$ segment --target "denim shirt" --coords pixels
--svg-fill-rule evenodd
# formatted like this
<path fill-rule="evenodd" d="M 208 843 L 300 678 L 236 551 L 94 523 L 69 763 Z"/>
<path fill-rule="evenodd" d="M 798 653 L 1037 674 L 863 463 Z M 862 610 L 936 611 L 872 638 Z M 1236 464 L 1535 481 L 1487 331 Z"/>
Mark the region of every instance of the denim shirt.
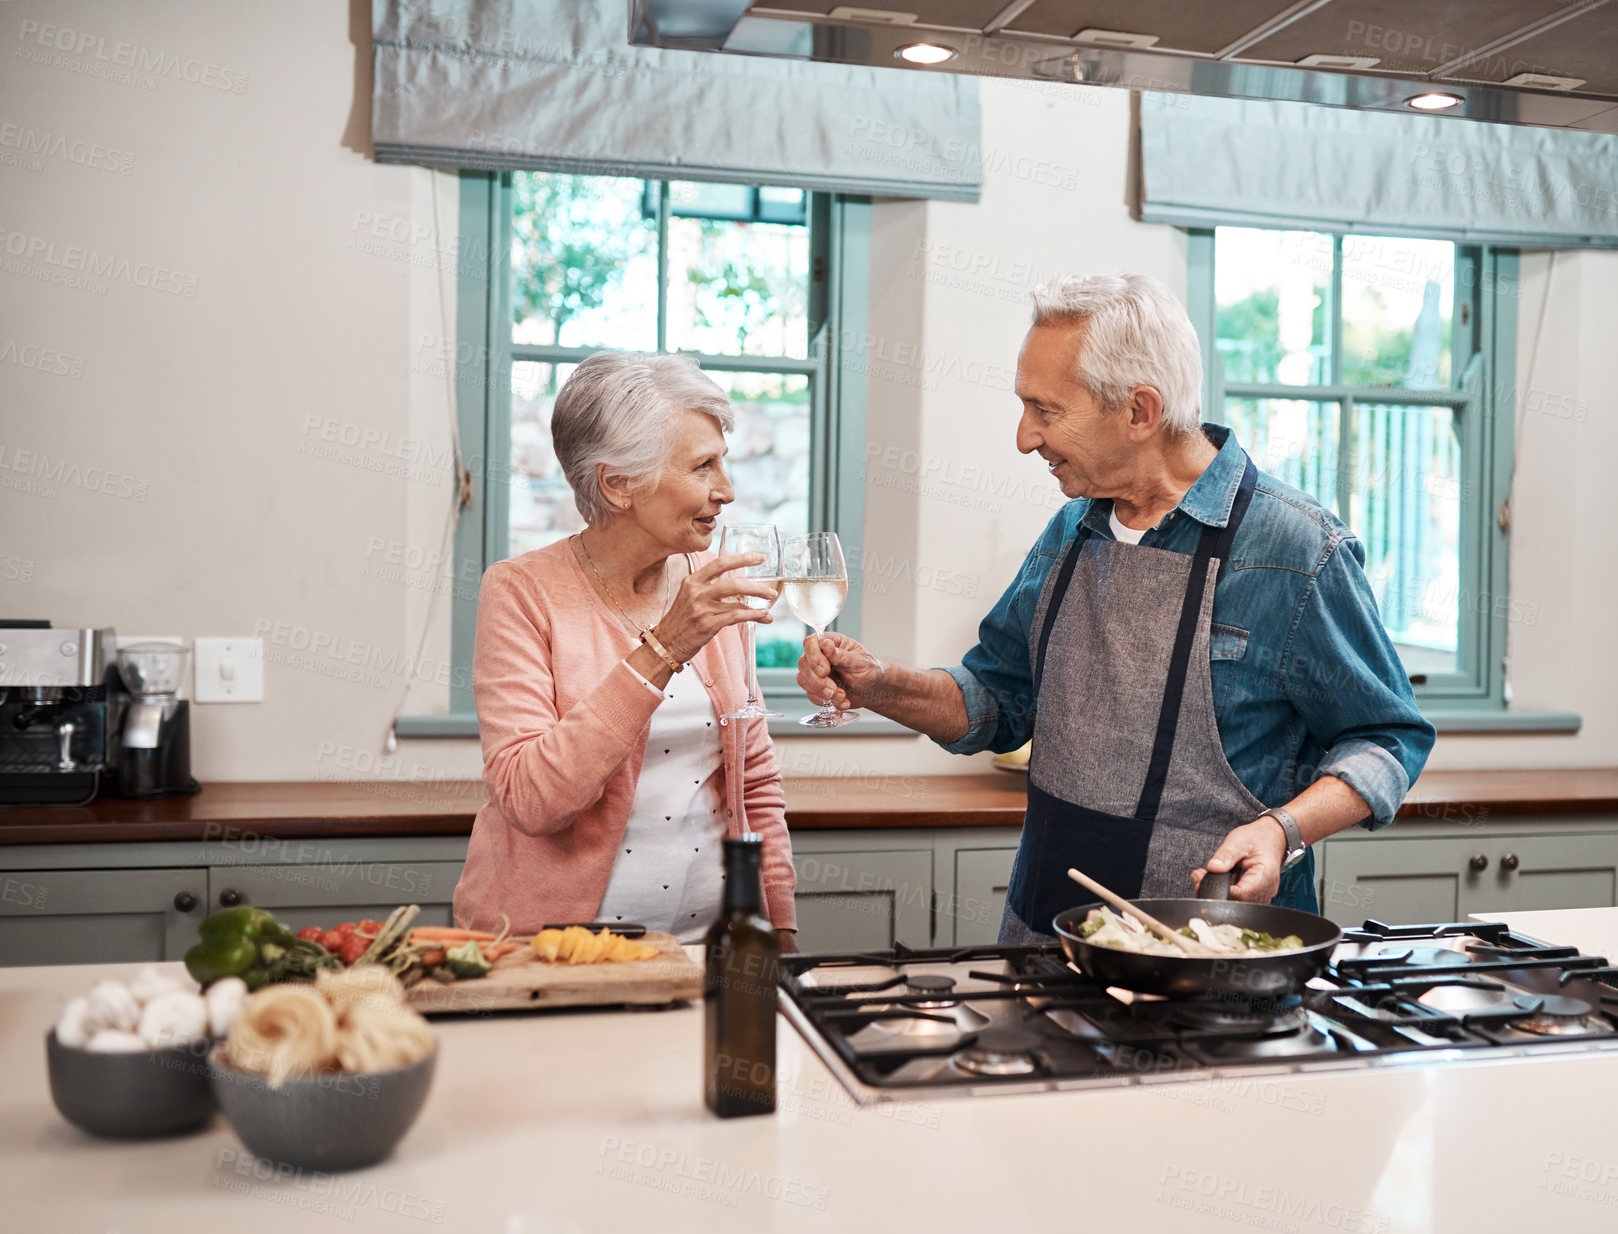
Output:
<path fill-rule="evenodd" d="M 1220 742 L 1233 772 L 1265 806 L 1286 805 L 1321 775 L 1335 775 L 1356 790 L 1371 808 L 1363 827 L 1386 827 L 1424 764 L 1437 734 L 1418 710 L 1406 673 L 1380 618 L 1364 567 L 1364 546 L 1331 512 L 1307 495 L 1260 471 L 1253 497 L 1215 587 L 1210 651 L 1212 690 Z M 954 753 L 1016 750 L 1032 735 L 1034 712 L 1029 628 L 1047 578 L 1083 525 L 1096 537 L 1110 538 L 1111 499 L 1076 499 L 1059 510 L 1027 556 L 1016 578 L 979 627 L 979 641 L 950 672 L 962 690 L 970 727 L 963 739 L 940 745 Z M 1202 525 L 1225 526 L 1244 468 L 1245 454 L 1228 428 L 1207 423 L 1202 430 L 1220 452 L 1173 511 L 1143 536 L 1141 546 L 1189 554 L 1195 552 Z M 1285 873 L 1274 903 L 1316 910 L 1312 856 Z"/>

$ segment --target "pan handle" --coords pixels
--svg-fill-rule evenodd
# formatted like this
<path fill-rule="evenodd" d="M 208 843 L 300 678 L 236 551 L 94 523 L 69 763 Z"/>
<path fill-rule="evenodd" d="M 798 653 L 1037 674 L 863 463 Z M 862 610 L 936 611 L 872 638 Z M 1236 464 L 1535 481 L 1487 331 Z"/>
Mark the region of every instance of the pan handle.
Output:
<path fill-rule="evenodd" d="M 1197 898 L 1209 900 L 1228 900 L 1232 874 L 1229 872 L 1221 873 L 1205 872 L 1197 891 Z"/>

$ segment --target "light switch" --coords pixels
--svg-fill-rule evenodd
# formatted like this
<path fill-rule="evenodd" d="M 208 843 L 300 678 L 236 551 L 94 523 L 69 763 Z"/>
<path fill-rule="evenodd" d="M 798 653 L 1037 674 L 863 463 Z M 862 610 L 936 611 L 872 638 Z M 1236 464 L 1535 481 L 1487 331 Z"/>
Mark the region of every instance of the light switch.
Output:
<path fill-rule="evenodd" d="M 195 700 L 200 703 L 221 702 L 261 702 L 263 698 L 263 642 L 256 638 L 197 638 L 195 644 Z"/>

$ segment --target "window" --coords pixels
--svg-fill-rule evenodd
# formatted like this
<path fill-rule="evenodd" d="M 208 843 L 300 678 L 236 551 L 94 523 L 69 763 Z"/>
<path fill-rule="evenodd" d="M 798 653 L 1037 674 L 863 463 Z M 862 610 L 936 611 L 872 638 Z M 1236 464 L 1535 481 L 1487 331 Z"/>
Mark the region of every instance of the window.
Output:
<path fill-rule="evenodd" d="M 1192 234 L 1192 304 L 1207 355 L 1204 397 L 1211 417 L 1228 423 L 1261 469 L 1309 493 L 1336 512 L 1366 545 L 1366 567 L 1383 619 L 1425 706 L 1503 705 L 1505 588 L 1505 535 L 1496 518 L 1503 487 L 1501 457 L 1509 465 L 1516 256 L 1437 240 L 1224 227 Z M 1508 428 L 1496 435 L 1495 415 L 1504 414 Z"/>
<path fill-rule="evenodd" d="M 863 334 L 864 264 L 840 260 L 850 244 L 863 244 L 864 204 L 800 190 L 531 172 L 463 175 L 456 386 L 463 447 L 474 473 L 473 499 L 456 532 L 457 580 L 467 584 L 495 561 L 545 546 L 579 531 L 583 524 L 550 444 L 549 417 L 557 392 L 578 362 L 599 349 L 689 352 L 732 398 L 737 420 L 727 463 L 737 494 L 724 519 L 775 522 L 785 536 L 811 529 L 836 529 L 855 556 L 864 513 L 859 487 L 837 482 L 841 466 L 863 441 L 863 384 L 842 382 L 834 340 L 851 329 Z M 756 633 L 761 685 L 784 701 L 802 701 L 792 681 L 804 631 L 784 609 Z M 455 664 L 469 667 L 475 634 L 476 584 L 457 586 L 452 640 Z M 408 732 L 472 731 L 470 673 L 458 673 L 450 705 L 461 725 L 406 725 Z M 837 628 L 857 630 L 860 606 L 853 589 Z"/>

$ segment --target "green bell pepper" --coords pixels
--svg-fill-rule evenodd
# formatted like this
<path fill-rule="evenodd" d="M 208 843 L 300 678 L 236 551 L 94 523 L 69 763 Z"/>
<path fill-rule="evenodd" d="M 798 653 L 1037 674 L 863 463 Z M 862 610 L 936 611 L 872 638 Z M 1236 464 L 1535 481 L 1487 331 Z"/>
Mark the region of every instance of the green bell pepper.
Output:
<path fill-rule="evenodd" d="M 200 942 L 186 953 L 185 962 L 188 971 L 204 988 L 229 975 L 242 978 L 251 991 L 290 974 L 289 961 L 297 951 L 297 939 L 289 929 L 264 910 L 244 905 L 227 909 L 209 916 L 199 926 Z"/>
<path fill-rule="evenodd" d="M 226 936 L 281 943 L 284 947 L 292 942 L 296 936 L 267 911 L 248 905 L 240 905 L 212 914 L 199 925 L 199 934 L 204 940 Z"/>

